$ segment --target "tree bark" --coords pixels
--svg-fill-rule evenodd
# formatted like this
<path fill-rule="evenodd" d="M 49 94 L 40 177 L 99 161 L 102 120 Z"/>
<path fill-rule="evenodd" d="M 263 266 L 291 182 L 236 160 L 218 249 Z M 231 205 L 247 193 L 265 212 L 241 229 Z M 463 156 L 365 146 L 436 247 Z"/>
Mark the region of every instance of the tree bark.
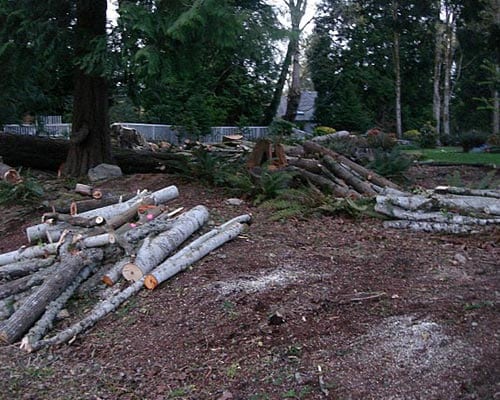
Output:
<path fill-rule="evenodd" d="M 247 225 L 244 221 L 251 221 L 250 215 L 242 215 L 226 223 L 202 236 L 159 265 L 149 274 L 144 277 L 144 285 L 149 289 L 155 289 L 158 285 L 199 260 L 212 251 L 241 234 L 245 229 Z"/>
<path fill-rule="evenodd" d="M 148 237 L 144 241 L 137 254 L 134 261 L 125 265 L 122 272 L 125 279 L 129 281 L 136 281 L 140 279 L 160 263 L 182 243 L 207 222 L 209 217 L 209 213 L 205 206 L 197 206 L 180 216 L 173 222 L 172 226 L 168 231 L 161 233 L 153 238 Z"/>
<path fill-rule="evenodd" d="M 64 175 L 76 177 L 86 175 L 89 169 L 103 163 L 112 163 L 111 146 L 108 118 L 108 97 L 107 80 L 103 77 L 104 71 L 100 66 L 92 66 L 92 71 L 87 71 L 78 66 L 76 69 L 71 140 L 67 158 L 63 170 Z M 90 47 L 95 44 L 95 40 L 106 40 L 106 10 L 107 4 L 106 0 L 77 0 L 76 4 L 77 20 L 75 29 L 77 41 L 75 53 L 77 57 L 84 57 L 96 50 Z"/>
<path fill-rule="evenodd" d="M 0 266 L 20 261 L 37 258 L 38 257 L 45 257 L 49 255 L 56 254 L 59 244 L 57 243 L 53 243 L 42 246 L 36 246 L 24 248 L 6 253 L 0 254 Z"/>
<path fill-rule="evenodd" d="M 443 61 L 442 58 L 443 50 L 442 46 L 443 42 L 443 33 L 442 24 L 440 18 L 441 4 L 441 0 L 437 0 L 437 13 L 435 27 L 435 43 L 434 58 L 433 81 L 433 114 L 436 132 L 441 138 L 441 74 Z"/>
<path fill-rule="evenodd" d="M 102 251 L 95 249 L 81 251 L 77 254 L 74 254 L 70 257 L 66 257 L 54 274 L 46 279 L 39 289 L 25 300 L 22 306 L 7 320 L 0 324 L 0 341 L 7 343 L 12 343 L 21 338 L 22 336 L 43 313 L 48 304 L 62 293 L 78 274 L 83 267 L 91 265 L 101 261 L 103 255 Z"/>
<path fill-rule="evenodd" d="M 400 37 L 399 28 L 397 27 L 398 19 L 399 4 L 397 0 L 393 0 L 392 5 L 392 11 L 394 27 L 393 36 L 393 57 L 395 80 L 395 99 L 396 133 L 398 138 L 401 139 L 402 137 L 402 123 L 401 100 L 401 73 L 400 50 Z"/>
<path fill-rule="evenodd" d="M 48 267 L 54 263 L 54 256 L 43 259 L 33 259 L 11 263 L 0 267 L 0 280 L 5 279 L 9 280 L 18 278 L 35 272 L 42 268 Z"/>

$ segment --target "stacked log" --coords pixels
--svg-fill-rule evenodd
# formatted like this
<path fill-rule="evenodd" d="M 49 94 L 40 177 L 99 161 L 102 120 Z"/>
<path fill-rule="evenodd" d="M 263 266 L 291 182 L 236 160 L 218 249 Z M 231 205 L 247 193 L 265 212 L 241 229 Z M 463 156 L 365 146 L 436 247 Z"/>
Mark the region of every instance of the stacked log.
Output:
<path fill-rule="evenodd" d="M 385 220 L 384 225 L 389 228 L 410 229 L 417 231 L 455 233 L 474 233 L 491 227 L 500 225 L 500 190 L 476 190 L 461 188 L 440 186 L 432 190 L 419 194 L 415 194 L 387 188 L 376 197 L 376 211 L 391 218 L 390 222 Z"/>
<path fill-rule="evenodd" d="M 26 229 L 29 242 L 50 242 L 33 246 L 24 246 L 18 250 L 0 255 L 0 342 L 11 344 L 22 338 L 21 348 L 27 351 L 34 351 L 48 345 L 66 342 L 90 327 L 144 287 L 152 289 L 241 233 L 250 221 L 250 215 L 242 215 L 201 236 L 173 255 L 178 248 L 205 225 L 209 217 L 209 210 L 201 204 L 182 213 L 182 208 L 170 211 L 165 203 L 178 196 L 177 188 L 171 186 L 152 193 L 143 191 L 127 201 L 73 215 L 54 213 L 44 215 L 44 222 Z M 132 283 L 125 283 L 102 301 L 84 318 L 49 339 L 45 336 L 52 328 L 57 315 L 82 284 L 101 281 L 108 285 L 115 285 L 123 277 Z M 139 213 L 139 208 L 148 206 L 148 219 Z"/>

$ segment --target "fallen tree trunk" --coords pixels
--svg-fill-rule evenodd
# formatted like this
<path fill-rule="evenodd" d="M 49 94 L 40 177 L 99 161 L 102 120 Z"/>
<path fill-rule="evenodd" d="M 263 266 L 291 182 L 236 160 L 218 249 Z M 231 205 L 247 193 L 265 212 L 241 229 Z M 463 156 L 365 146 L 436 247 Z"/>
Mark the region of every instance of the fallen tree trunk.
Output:
<path fill-rule="evenodd" d="M 357 199 L 361 197 L 359 193 L 352 189 L 348 187 L 338 184 L 327 178 L 321 175 L 313 173 L 303 169 L 294 166 L 290 166 L 286 169 L 295 172 L 299 175 L 324 191 L 328 192 L 337 197 L 347 197 Z"/>
<path fill-rule="evenodd" d="M 23 338 L 21 342 L 20 348 L 28 351 L 31 347 L 31 343 L 34 343 L 38 341 L 50 330 L 57 315 L 74 293 L 81 283 L 89 277 L 93 273 L 97 266 L 97 264 L 90 264 L 82 269 L 68 287 L 64 290 L 60 296 L 48 304 L 42 316 Z"/>
<path fill-rule="evenodd" d="M 467 234 L 471 233 L 478 232 L 478 226 L 474 225 L 466 225 L 455 223 L 436 222 L 420 221 L 398 220 L 393 221 L 385 221 L 383 224 L 385 228 L 408 229 L 416 231 L 441 233 L 462 234 Z"/>
<path fill-rule="evenodd" d="M 151 273 L 145 276 L 144 281 L 144 285 L 149 289 L 154 289 L 163 282 L 186 268 L 190 265 L 199 260 L 212 251 L 227 242 L 235 238 L 243 232 L 247 225 L 242 221 L 251 219 L 250 215 L 244 215 L 230 221 L 202 236 L 155 268 Z"/>
<path fill-rule="evenodd" d="M 19 278 L 18 279 L 6 282 L 0 285 L 0 299 L 3 299 L 15 294 L 21 293 L 28 290 L 32 287 L 42 284 L 49 274 L 54 270 L 54 266 L 47 269 L 41 270 L 33 274 Z"/>
<path fill-rule="evenodd" d="M 137 254 L 134 261 L 125 265 L 122 272 L 124 278 L 129 281 L 136 281 L 141 278 L 159 264 L 183 242 L 208 221 L 209 213 L 205 206 L 198 206 L 176 218 L 169 230 L 160 234 L 153 238 L 148 237 L 144 241 Z"/>
<path fill-rule="evenodd" d="M 313 154 L 315 153 L 323 156 L 327 155 L 331 157 L 335 160 L 345 165 L 353 170 L 367 180 L 372 182 L 381 187 L 389 187 L 397 189 L 398 187 L 396 184 L 378 174 L 373 171 L 369 170 L 358 164 L 352 161 L 346 157 L 322 146 L 316 143 L 310 141 L 306 141 L 303 145 L 304 149 L 307 153 Z"/>
<path fill-rule="evenodd" d="M 449 194 L 469 196 L 480 196 L 495 198 L 500 199 L 500 190 L 491 190 L 493 189 L 486 190 L 472 189 L 461 187 L 439 186 L 434 189 L 434 193 L 443 194 Z"/>
<path fill-rule="evenodd" d="M 374 196 L 378 193 L 374 190 L 373 190 L 369 183 L 363 181 L 357 177 L 336 161 L 328 155 L 322 157 L 323 164 L 334 174 L 353 187 L 357 192 L 370 196 Z"/>
<path fill-rule="evenodd" d="M 39 289 L 25 300 L 20 308 L 5 321 L 0 324 L 0 341 L 7 343 L 12 343 L 21 338 L 23 335 L 43 313 L 47 305 L 53 300 L 59 296 L 74 279 L 83 267 L 91 265 L 101 261 L 103 254 L 101 250 L 95 249 L 81 250 L 78 254 L 74 254 L 69 257 L 65 257 L 59 268 L 49 277 L 44 282 Z"/>
<path fill-rule="evenodd" d="M 65 162 L 69 148 L 69 141 L 65 140 L 43 138 L 34 136 L 0 133 L 0 156 L 3 156 L 4 162 L 12 166 L 22 166 L 35 169 L 54 171 L 58 171 L 61 165 Z M 112 154 L 116 163 L 125 174 L 138 173 L 171 172 L 185 172 L 189 157 L 175 152 L 155 152 L 147 150 L 135 150 L 112 147 Z"/>
<path fill-rule="evenodd" d="M 52 243 L 41 246 L 36 246 L 24 248 L 6 253 L 0 254 L 0 266 L 30 259 L 47 256 L 51 255 L 56 254 L 59 244 L 57 243 Z"/>
<path fill-rule="evenodd" d="M 13 279 L 28 275 L 37 271 L 42 268 L 48 267 L 54 263 L 55 258 L 53 256 L 42 259 L 32 259 L 16 262 L 10 264 L 4 265 L 0 267 L 0 279 Z"/>

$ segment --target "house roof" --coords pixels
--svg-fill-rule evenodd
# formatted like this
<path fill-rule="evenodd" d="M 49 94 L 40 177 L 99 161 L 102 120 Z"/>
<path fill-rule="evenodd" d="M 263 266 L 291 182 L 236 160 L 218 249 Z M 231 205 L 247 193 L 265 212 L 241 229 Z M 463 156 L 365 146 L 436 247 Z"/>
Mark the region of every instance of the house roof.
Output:
<path fill-rule="evenodd" d="M 315 100 L 317 96 L 317 91 L 303 91 L 301 94 L 301 98 L 299 104 L 297 115 L 295 121 L 314 121 L 315 104 Z M 279 117 L 285 116 L 286 110 L 287 96 L 282 96 L 278 110 L 277 115 Z"/>

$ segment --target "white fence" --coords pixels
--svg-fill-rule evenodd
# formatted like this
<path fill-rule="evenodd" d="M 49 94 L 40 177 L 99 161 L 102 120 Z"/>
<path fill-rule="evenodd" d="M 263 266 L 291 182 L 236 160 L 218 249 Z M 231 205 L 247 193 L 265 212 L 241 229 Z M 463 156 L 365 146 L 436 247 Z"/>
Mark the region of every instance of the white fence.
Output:
<path fill-rule="evenodd" d="M 116 123 L 129 128 L 134 128 L 140 133 L 149 141 L 167 141 L 173 144 L 177 145 L 186 138 L 199 140 L 204 143 L 220 143 L 225 135 L 240 134 L 247 140 L 255 140 L 267 136 L 269 132 L 267 126 L 238 127 L 234 126 L 216 127 L 211 127 L 211 133 L 207 135 L 197 136 L 183 134 L 172 125 L 132 123 L 126 122 Z M 42 124 L 38 125 L 23 125 L 11 124 L 3 126 L 4 132 L 25 135 L 34 135 L 58 137 L 69 137 L 71 130 L 71 124 L 67 124 L 61 123 L 61 116 L 48 116 L 46 117 L 41 117 Z"/>

